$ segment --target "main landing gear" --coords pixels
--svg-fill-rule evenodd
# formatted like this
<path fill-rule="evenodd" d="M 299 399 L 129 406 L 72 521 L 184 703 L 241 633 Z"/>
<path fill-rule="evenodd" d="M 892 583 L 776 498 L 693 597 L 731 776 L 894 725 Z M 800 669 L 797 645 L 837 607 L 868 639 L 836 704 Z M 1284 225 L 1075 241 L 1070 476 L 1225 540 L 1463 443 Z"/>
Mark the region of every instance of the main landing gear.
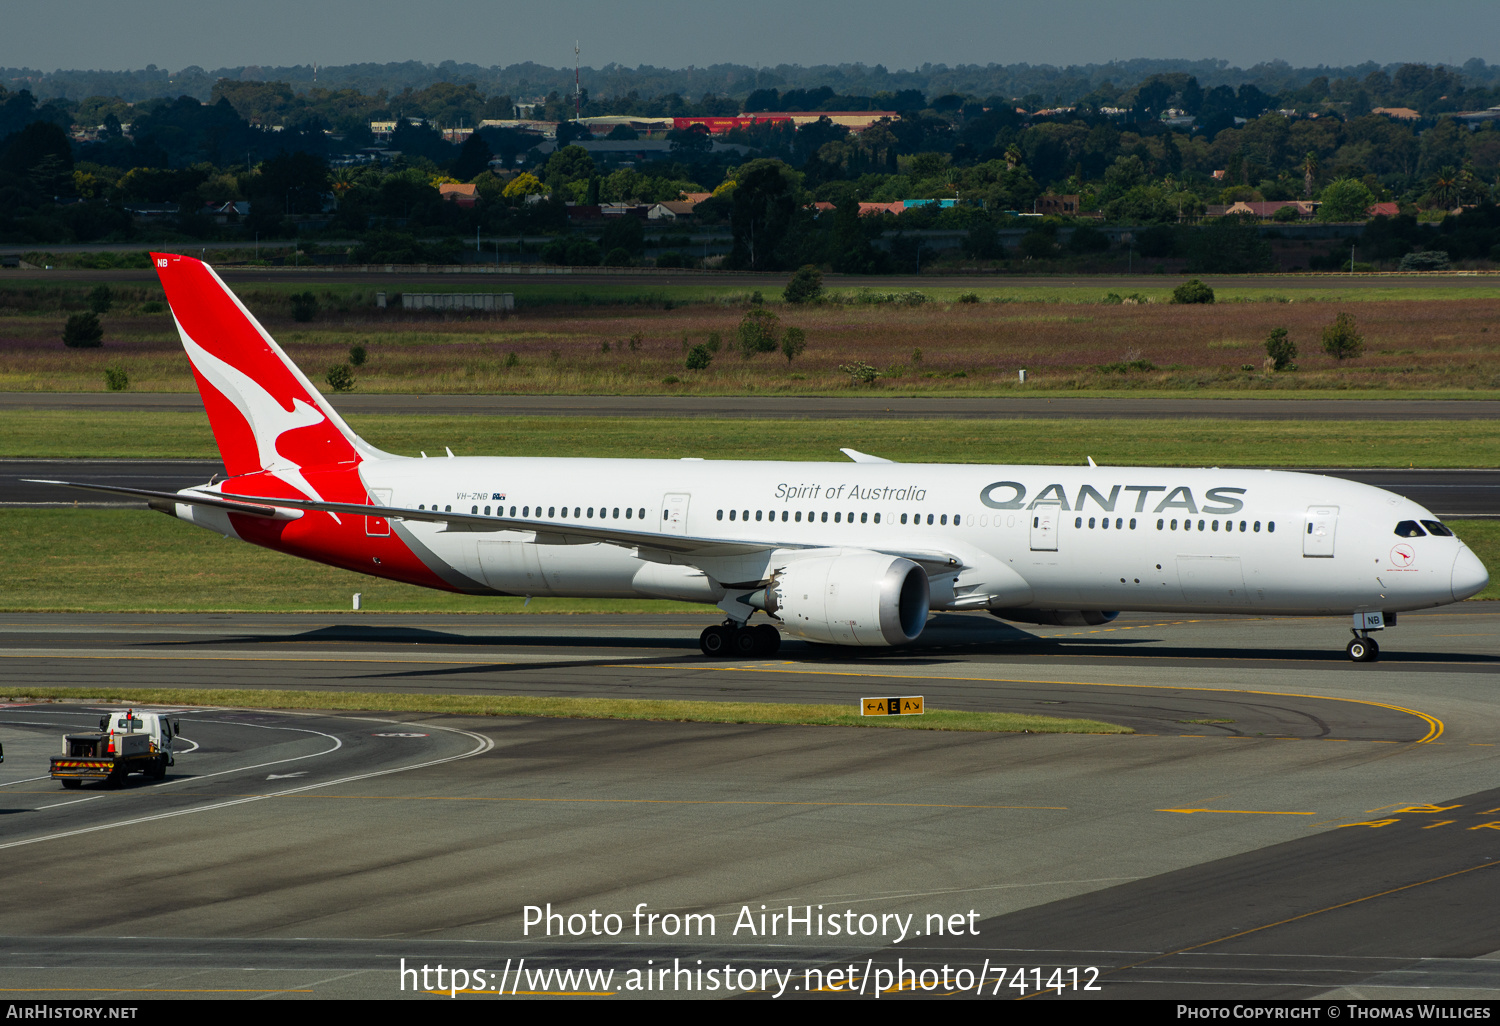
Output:
<path fill-rule="evenodd" d="M 780 632 L 773 626 L 767 623 L 754 626 L 739 625 L 730 620 L 722 624 L 706 628 L 700 636 L 700 647 L 703 653 L 711 658 L 755 657 L 772 655 L 778 651 L 781 641 Z"/>

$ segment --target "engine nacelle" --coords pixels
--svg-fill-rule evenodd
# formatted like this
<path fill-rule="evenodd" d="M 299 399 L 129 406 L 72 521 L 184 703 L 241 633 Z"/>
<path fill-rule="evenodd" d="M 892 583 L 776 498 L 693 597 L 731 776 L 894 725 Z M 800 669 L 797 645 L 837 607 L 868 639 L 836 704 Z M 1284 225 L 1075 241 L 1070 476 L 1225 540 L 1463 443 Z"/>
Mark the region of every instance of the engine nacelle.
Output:
<path fill-rule="evenodd" d="M 996 617 L 1007 621 L 1056 626 L 1098 626 L 1112 621 L 1118 617 L 1119 611 L 1077 610 L 1005 609 L 989 610 Z"/>
<path fill-rule="evenodd" d="M 771 585 L 747 599 L 749 603 L 777 617 L 788 634 L 815 642 L 860 646 L 893 646 L 915 641 L 925 626 L 930 603 L 929 581 L 926 572 L 912 560 L 871 552 L 797 558 L 774 575 Z"/>

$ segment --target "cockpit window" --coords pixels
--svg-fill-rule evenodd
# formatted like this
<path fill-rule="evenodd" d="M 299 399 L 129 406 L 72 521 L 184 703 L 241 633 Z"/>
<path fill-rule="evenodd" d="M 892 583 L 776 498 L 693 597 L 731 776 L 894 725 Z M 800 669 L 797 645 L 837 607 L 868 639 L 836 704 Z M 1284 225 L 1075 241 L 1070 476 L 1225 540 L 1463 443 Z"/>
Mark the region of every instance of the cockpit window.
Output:
<path fill-rule="evenodd" d="M 1422 524 L 1431 535 L 1441 537 L 1449 537 L 1454 536 L 1452 532 L 1439 522 L 1423 520 Z"/>
<path fill-rule="evenodd" d="M 1396 524 L 1395 535 L 1405 538 L 1421 537 L 1426 535 L 1422 527 L 1418 525 L 1416 521 L 1406 520 Z"/>

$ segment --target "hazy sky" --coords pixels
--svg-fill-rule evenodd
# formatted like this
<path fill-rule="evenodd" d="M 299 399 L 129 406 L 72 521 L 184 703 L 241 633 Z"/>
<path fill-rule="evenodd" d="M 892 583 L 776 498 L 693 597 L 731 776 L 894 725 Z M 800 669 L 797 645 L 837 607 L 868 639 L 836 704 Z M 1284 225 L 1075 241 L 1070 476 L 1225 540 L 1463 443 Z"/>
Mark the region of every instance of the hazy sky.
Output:
<path fill-rule="evenodd" d="M 505 0 L 448 0 L 430 5 L 402 0 L 47 0 L 0 0 L 0 66 L 55 69 L 223 66 L 455 60 L 489 66 L 531 61 L 555 67 L 571 64 L 575 37 L 586 65 L 652 65 L 878 63 L 894 70 L 928 63 L 1085 63 L 1137 57 L 1220 58 L 1240 67 L 1278 58 L 1299 66 L 1405 61 L 1459 63 L 1476 56 L 1500 64 L 1500 2 L 1486 0 L 1244 0 L 1232 4 L 1207 0 L 929 0 L 925 2 L 809 0 L 567 0 L 563 3 Z"/>

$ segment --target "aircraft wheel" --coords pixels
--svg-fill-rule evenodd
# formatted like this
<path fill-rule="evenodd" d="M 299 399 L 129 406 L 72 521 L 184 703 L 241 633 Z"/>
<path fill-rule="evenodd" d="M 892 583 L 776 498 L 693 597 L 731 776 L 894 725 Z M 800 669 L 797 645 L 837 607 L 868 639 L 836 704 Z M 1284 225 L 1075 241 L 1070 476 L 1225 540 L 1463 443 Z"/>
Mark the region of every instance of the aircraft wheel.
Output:
<path fill-rule="evenodd" d="M 1357 662 L 1372 662 L 1377 659 L 1379 650 L 1377 643 L 1373 639 L 1363 638 L 1356 638 L 1349 643 L 1346 649 L 1351 660 Z"/>
<path fill-rule="evenodd" d="M 762 623 L 753 629 L 760 639 L 760 653 L 764 655 L 773 655 L 778 651 L 781 644 L 781 636 L 779 630 L 774 625 Z"/>
<path fill-rule="evenodd" d="M 728 655 L 731 648 L 732 636 L 730 630 L 724 626 L 716 625 L 705 629 L 700 636 L 700 648 L 705 655 L 715 659 Z"/>
<path fill-rule="evenodd" d="M 760 631 L 756 628 L 741 628 L 733 632 L 732 644 L 735 656 L 750 657 L 762 654 L 764 650 L 764 643 Z"/>

